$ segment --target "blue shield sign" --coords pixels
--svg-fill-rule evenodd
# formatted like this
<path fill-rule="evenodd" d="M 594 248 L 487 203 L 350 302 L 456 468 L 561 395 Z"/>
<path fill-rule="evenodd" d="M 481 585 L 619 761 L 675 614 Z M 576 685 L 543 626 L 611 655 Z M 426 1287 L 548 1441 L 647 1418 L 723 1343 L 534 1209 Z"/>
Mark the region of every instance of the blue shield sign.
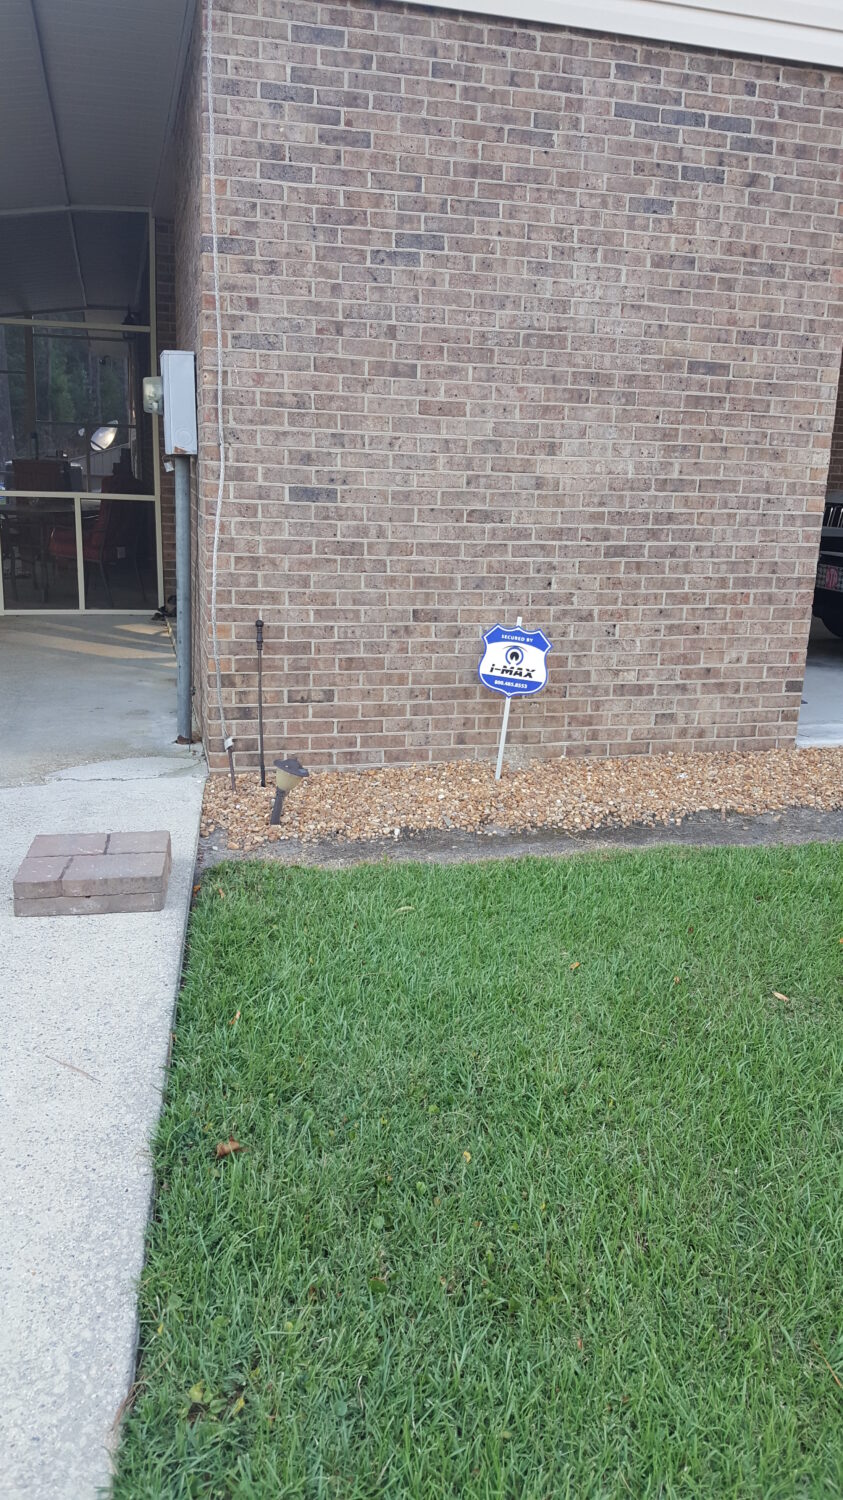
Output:
<path fill-rule="evenodd" d="M 507 628 L 496 625 L 483 636 L 485 649 L 478 668 L 480 680 L 484 686 L 509 698 L 537 693 L 544 687 L 547 681 L 546 655 L 553 647 L 542 631 L 527 631 L 519 627 Z"/>

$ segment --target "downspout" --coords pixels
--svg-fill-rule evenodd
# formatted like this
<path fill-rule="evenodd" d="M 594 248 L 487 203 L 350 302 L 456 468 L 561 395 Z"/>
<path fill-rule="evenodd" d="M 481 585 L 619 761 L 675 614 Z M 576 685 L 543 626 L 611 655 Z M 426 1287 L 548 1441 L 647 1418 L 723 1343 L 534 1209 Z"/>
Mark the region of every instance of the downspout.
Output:
<path fill-rule="evenodd" d="M 178 742 L 188 744 L 192 743 L 191 638 L 191 568 L 190 457 L 185 455 L 174 455 L 175 483 L 175 530 L 177 603 L 176 614 L 177 702 Z"/>

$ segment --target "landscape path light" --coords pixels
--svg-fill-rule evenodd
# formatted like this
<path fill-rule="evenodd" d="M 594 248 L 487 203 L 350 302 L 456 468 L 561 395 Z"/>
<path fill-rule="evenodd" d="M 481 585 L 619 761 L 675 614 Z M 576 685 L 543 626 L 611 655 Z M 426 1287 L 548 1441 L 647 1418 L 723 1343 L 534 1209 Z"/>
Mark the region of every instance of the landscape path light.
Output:
<path fill-rule="evenodd" d="M 276 769 L 276 792 L 270 819 L 270 825 L 278 825 L 280 819 L 284 796 L 297 785 L 304 778 L 310 774 L 294 756 L 286 759 L 275 760 L 274 765 Z"/>

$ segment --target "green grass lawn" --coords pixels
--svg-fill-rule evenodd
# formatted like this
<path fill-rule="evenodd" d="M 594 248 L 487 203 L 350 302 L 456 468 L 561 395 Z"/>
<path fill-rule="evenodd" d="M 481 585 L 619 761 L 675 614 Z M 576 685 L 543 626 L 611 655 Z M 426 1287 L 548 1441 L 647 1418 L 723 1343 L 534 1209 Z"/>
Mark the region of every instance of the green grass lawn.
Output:
<path fill-rule="evenodd" d="M 676 852 L 450 867 L 378 866 L 337 873 L 240 864 L 207 875 L 193 916 L 168 1097 L 157 1143 L 158 1200 L 141 1294 L 142 1347 L 138 1390 L 120 1453 L 114 1500 L 172 1497 L 478 1497 L 836 1497 L 843 1493 L 843 1387 L 843 1307 L 843 853 L 834 847 Z M 215 1146 L 232 1136 L 246 1149 L 217 1161 Z"/>

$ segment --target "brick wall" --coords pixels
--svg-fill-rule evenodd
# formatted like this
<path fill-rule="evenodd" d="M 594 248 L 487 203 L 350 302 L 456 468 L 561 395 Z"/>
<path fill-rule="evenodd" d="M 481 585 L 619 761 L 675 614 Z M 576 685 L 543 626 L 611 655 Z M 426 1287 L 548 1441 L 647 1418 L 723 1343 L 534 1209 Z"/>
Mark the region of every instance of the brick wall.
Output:
<path fill-rule="evenodd" d="M 360 0 L 338 5 L 217 0 L 214 44 L 229 470 L 219 571 L 225 693 L 241 765 L 255 757 L 254 617 L 265 616 L 268 753 L 297 752 L 313 767 L 492 755 L 502 706 L 476 682 L 481 629 L 519 614 L 553 639 L 549 688 L 511 715 L 511 755 L 618 754 L 675 748 L 762 748 L 794 741 L 841 353 L 841 269 L 836 247 L 843 115 L 842 76 L 743 57 Z M 207 348 L 212 326 L 207 188 L 204 180 L 199 335 Z M 200 471 L 199 516 L 210 515 L 217 468 L 206 458 Z M 213 765 L 222 765 L 205 656 L 206 727 Z M 208 379 L 201 384 L 206 438 L 216 396 Z"/>

